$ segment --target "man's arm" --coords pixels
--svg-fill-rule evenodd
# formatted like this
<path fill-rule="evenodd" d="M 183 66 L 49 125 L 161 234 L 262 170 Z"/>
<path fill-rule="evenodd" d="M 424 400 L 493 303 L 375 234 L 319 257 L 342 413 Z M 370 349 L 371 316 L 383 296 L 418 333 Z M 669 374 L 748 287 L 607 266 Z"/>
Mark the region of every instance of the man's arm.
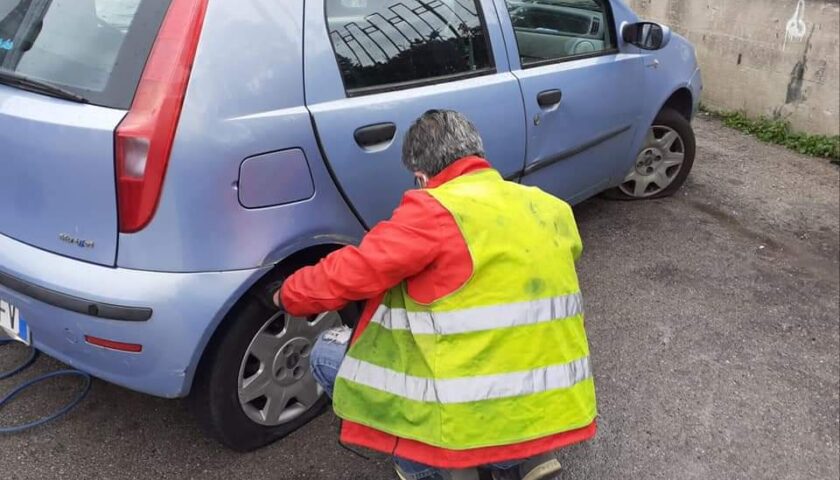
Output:
<path fill-rule="evenodd" d="M 420 272 L 436 259 L 440 246 L 437 214 L 444 208 L 427 193 L 417 190 L 406 192 L 400 205 L 389 220 L 377 224 L 364 238 L 359 247 L 349 246 L 332 253 L 315 266 L 303 268 L 287 279 L 278 293 L 286 311 L 295 316 L 310 315 L 343 308 L 349 302 L 371 298 L 395 286 L 403 280 Z"/>

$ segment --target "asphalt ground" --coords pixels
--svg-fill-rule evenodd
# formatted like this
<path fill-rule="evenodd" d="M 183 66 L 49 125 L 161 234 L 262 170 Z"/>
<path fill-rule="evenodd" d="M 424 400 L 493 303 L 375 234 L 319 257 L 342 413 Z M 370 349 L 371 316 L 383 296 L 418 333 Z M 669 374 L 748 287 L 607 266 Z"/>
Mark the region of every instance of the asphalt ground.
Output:
<path fill-rule="evenodd" d="M 836 479 L 840 476 L 840 374 L 838 197 L 840 179 L 837 166 L 761 143 L 701 116 L 695 123 L 699 154 L 689 183 L 673 198 L 644 202 L 589 201 L 575 208 L 586 248 L 579 269 L 587 310 L 587 319 L 600 409 L 599 434 L 594 441 L 564 450 L 562 479 Z M 236 454 L 203 437 L 184 402 L 153 398 L 96 380 L 88 399 L 64 419 L 23 434 L 0 436 L 0 479 L 120 479 L 124 478 L 209 479 L 393 479 L 387 459 L 375 454 L 367 461 L 341 448 L 336 442 L 338 422 L 328 413 L 282 441 L 254 453 Z M 60 379 L 30 391 L 0 412 L 0 426 L 28 419 L 55 408 L 74 394 L 77 382 Z M 63 367 L 60 363 L 42 356 L 30 370 L 0 383 L 0 396 L 28 378 Z M 21 346 L 0 347 L 0 371 L 25 357 Z"/>

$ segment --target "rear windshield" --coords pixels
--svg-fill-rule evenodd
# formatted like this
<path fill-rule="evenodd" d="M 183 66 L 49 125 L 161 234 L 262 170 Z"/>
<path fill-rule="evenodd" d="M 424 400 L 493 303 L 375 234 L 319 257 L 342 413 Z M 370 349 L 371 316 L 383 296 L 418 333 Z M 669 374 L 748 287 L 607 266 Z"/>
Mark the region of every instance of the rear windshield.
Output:
<path fill-rule="evenodd" d="M 58 86 L 84 97 L 91 103 L 109 107 L 126 109 L 130 106 L 142 71 L 161 24 L 170 0 L 0 0 L 0 70 L 9 71 Z"/>

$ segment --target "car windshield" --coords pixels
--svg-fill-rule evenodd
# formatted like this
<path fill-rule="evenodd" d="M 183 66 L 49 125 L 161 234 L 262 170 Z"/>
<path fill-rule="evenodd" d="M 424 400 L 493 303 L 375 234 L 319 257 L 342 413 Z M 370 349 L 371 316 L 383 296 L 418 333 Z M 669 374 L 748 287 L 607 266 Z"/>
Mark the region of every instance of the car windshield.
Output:
<path fill-rule="evenodd" d="M 0 0 L 0 72 L 12 73 L 56 86 L 75 93 L 97 104 L 125 109 L 130 105 L 140 75 L 170 0 Z"/>

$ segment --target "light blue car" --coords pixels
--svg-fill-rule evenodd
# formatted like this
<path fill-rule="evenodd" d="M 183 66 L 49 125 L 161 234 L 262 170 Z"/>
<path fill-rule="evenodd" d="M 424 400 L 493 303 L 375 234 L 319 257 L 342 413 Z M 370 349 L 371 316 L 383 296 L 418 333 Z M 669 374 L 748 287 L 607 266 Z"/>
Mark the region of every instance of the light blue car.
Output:
<path fill-rule="evenodd" d="M 694 160 L 695 142 L 690 123 L 698 105 L 702 82 L 692 45 L 666 27 L 642 21 L 619 0 L 0 0 L 0 325 L 5 333 L 106 381 L 160 397 L 192 397 L 201 422 L 226 445 L 239 450 L 255 449 L 292 431 L 320 413 L 328 402 L 308 371 L 308 355 L 314 338 L 326 327 L 355 321 L 356 306 L 303 321 L 290 319 L 273 307 L 270 296 L 284 276 L 340 247 L 359 242 L 366 230 L 389 215 L 413 180 L 400 161 L 401 138 L 415 117 L 432 108 L 455 109 L 471 118 L 482 133 L 490 162 L 509 179 L 540 187 L 575 204 L 604 191 L 627 200 L 669 196 L 685 181 Z"/>

